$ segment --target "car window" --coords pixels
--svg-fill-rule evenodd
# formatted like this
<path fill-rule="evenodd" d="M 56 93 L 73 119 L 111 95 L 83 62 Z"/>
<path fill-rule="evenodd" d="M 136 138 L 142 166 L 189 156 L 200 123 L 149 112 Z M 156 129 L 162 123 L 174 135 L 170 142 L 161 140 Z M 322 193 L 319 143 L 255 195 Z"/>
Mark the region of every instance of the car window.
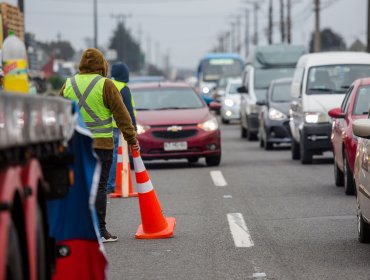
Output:
<path fill-rule="evenodd" d="M 342 103 L 341 108 L 342 112 L 347 113 L 347 112 L 349 105 L 350 101 L 349 103 L 350 97 L 351 95 L 353 90 L 353 86 L 348 89 L 344 99 Z"/>
<path fill-rule="evenodd" d="M 271 95 L 271 101 L 276 102 L 287 102 L 291 101 L 292 97 L 290 91 L 291 87 L 291 83 L 275 83 L 272 90 Z"/>
<path fill-rule="evenodd" d="M 275 79 L 284 78 L 288 78 L 293 77 L 294 72 L 295 68 L 264 68 L 262 69 L 255 69 L 254 84 L 254 88 L 262 88 L 267 89 L 271 81 Z"/>
<path fill-rule="evenodd" d="M 308 73 L 307 94 L 324 94 L 341 93 L 345 93 L 346 89 L 357 79 L 370 76 L 370 65 L 333 65 L 319 66 L 311 67 Z"/>
<path fill-rule="evenodd" d="M 241 85 L 241 83 L 231 83 L 229 86 L 228 94 L 240 94 L 237 91 L 237 87 L 238 89 Z"/>
<path fill-rule="evenodd" d="M 201 99 L 192 89 L 188 88 L 149 88 L 144 89 L 131 89 L 134 97 L 136 110 L 158 110 L 181 109 L 192 109 L 205 107 L 205 106 Z"/>
<path fill-rule="evenodd" d="M 367 115 L 369 111 L 370 99 L 370 86 L 362 86 L 358 89 L 356 98 L 355 103 L 352 114 L 355 115 Z"/>

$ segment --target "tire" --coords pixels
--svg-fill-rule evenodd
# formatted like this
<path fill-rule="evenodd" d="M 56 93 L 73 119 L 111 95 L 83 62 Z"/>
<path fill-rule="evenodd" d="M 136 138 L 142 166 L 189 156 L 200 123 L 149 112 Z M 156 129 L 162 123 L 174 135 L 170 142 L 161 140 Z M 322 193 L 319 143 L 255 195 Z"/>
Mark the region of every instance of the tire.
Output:
<path fill-rule="evenodd" d="M 299 160 L 300 158 L 300 147 L 299 143 L 297 143 L 292 137 L 291 148 L 291 155 L 293 160 Z"/>
<path fill-rule="evenodd" d="M 344 186 L 345 194 L 348 195 L 354 195 L 355 193 L 355 189 L 353 177 L 353 173 L 351 171 L 349 167 L 349 164 L 344 151 L 343 156 L 343 163 L 344 169 L 343 167 L 344 179 Z"/>
<path fill-rule="evenodd" d="M 250 132 L 250 130 L 247 130 L 247 140 L 250 141 L 255 141 L 257 138 L 256 133 Z"/>
<path fill-rule="evenodd" d="M 46 251 L 45 234 L 44 223 L 42 213 L 40 208 L 38 205 L 37 210 L 37 262 L 37 275 L 38 275 L 37 279 L 40 280 L 44 280 L 48 279 L 47 275 L 46 262 L 47 257 L 46 256 Z"/>
<path fill-rule="evenodd" d="M 241 125 L 243 124 L 240 125 L 241 129 L 241 138 L 246 138 L 247 134 L 247 130 Z"/>
<path fill-rule="evenodd" d="M 267 142 L 266 140 L 265 145 L 265 147 L 264 147 L 266 151 L 274 149 L 273 148 L 273 143 L 271 142 Z"/>
<path fill-rule="evenodd" d="M 6 279 L 9 280 L 19 280 L 24 279 L 23 267 L 22 260 L 22 256 L 19 237 L 17 230 L 13 222 L 12 220 L 9 229 L 9 233 L 8 246 L 6 264 Z"/>
<path fill-rule="evenodd" d="M 224 119 L 222 116 L 221 120 L 223 124 L 229 124 L 230 122 L 231 121 Z"/>
<path fill-rule="evenodd" d="M 205 159 L 207 166 L 219 166 L 221 159 L 221 153 L 220 155 L 214 156 L 210 156 L 205 158 Z"/>
<path fill-rule="evenodd" d="M 199 158 L 189 158 L 187 159 L 189 164 L 197 163 L 199 160 Z"/>
<path fill-rule="evenodd" d="M 339 168 L 336 161 L 336 159 L 334 156 L 334 174 L 335 184 L 337 187 L 341 187 L 344 186 L 344 175 L 343 173 Z"/>
<path fill-rule="evenodd" d="M 305 138 L 301 137 L 300 150 L 301 163 L 304 164 L 312 164 L 312 158 L 313 156 L 311 151 L 306 149 L 304 143 L 304 139 Z"/>
<path fill-rule="evenodd" d="M 358 201 L 357 202 L 357 219 L 358 223 L 357 225 L 358 235 L 358 239 L 360 243 L 370 243 L 370 231 L 369 224 L 366 223 L 362 216 L 361 209 L 360 209 Z"/>

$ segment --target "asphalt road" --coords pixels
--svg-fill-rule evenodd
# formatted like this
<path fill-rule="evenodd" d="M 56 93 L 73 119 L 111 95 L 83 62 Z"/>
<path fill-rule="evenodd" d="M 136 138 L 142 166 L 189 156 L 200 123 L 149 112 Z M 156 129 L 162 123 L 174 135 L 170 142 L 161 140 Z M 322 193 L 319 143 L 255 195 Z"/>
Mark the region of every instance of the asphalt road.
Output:
<path fill-rule="evenodd" d="M 282 148 L 267 152 L 258 147 L 258 142 L 250 142 L 240 138 L 239 125 L 222 126 L 223 157 L 221 165 L 216 168 L 207 168 L 203 160 L 189 167 L 186 161 L 154 162 L 147 162 L 146 165 L 158 196 L 165 216 L 174 216 L 177 221 L 175 235 L 172 239 L 152 240 L 137 240 L 133 237 L 141 221 L 137 198 L 121 199 L 109 199 L 108 212 L 108 229 L 119 236 L 119 241 L 105 246 L 109 262 L 109 279 L 263 279 L 370 279 L 370 245 L 360 244 L 357 240 L 355 208 L 355 196 L 345 196 L 343 188 L 334 187 L 332 160 L 330 156 L 316 158 L 313 165 L 303 167 L 299 162 L 290 160 L 290 150 Z M 211 178 L 211 171 L 221 171 L 212 175 L 216 181 Z"/>

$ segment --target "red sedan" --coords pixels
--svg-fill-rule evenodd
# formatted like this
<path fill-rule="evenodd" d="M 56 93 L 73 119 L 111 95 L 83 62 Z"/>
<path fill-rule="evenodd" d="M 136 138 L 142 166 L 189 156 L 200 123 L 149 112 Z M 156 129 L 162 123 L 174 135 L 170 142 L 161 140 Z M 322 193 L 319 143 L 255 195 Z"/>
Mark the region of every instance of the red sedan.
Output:
<path fill-rule="evenodd" d="M 353 178 L 354 164 L 357 146 L 357 138 L 352 132 L 352 122 L 357 119 L 363 119 L 368 117 L 370 102 L 370 78 L 358 79 L 351 85 L 347 92 L 343 102 L 340 108 L 335 108 L 329 111 L 329 115 L 334 118 L 331 139 L 334 156 L 334 166 L 335 184 L 338 186 L 344 186 L 346 195 L 350 195 L 355 193 L 355 187 Z"/>
<path fill-rule="evenodd" d="M 135 85 L 131 87 L 132 93 L 134 97 L 137 114 L 137 120 L 138 136 L 141 148 L 141 154 L 144 160 L 161 159 L 179 159 L 184 158 L 188 159 L 189 163 L 194 163 L 203 157 L 208 166 L 216 166 L 220 164 L 221 156 L 221 151 L 220 130 L 216 119 L 200 96 L 188 85 L 180 83 L 154 83 L 148 84 Z"/>

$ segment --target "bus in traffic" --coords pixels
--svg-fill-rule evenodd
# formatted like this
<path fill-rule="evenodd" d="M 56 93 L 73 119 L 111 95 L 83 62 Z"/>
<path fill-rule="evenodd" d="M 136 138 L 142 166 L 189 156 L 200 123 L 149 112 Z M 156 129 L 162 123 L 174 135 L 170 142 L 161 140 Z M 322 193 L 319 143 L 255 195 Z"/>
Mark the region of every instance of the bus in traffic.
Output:
<path fill-rule="evenodd" d="M 208 105 L 213 99 L 213 90 L 218 84 L 222 79 L 242 77 L 241 76 L 244 66 L 244 62 L 240 55 L 232 53 L 209 53 L 204 56 L 200 61 L 198 66 L 197 73 L 198 82 L 197 87 L 199 92 Z"/>

